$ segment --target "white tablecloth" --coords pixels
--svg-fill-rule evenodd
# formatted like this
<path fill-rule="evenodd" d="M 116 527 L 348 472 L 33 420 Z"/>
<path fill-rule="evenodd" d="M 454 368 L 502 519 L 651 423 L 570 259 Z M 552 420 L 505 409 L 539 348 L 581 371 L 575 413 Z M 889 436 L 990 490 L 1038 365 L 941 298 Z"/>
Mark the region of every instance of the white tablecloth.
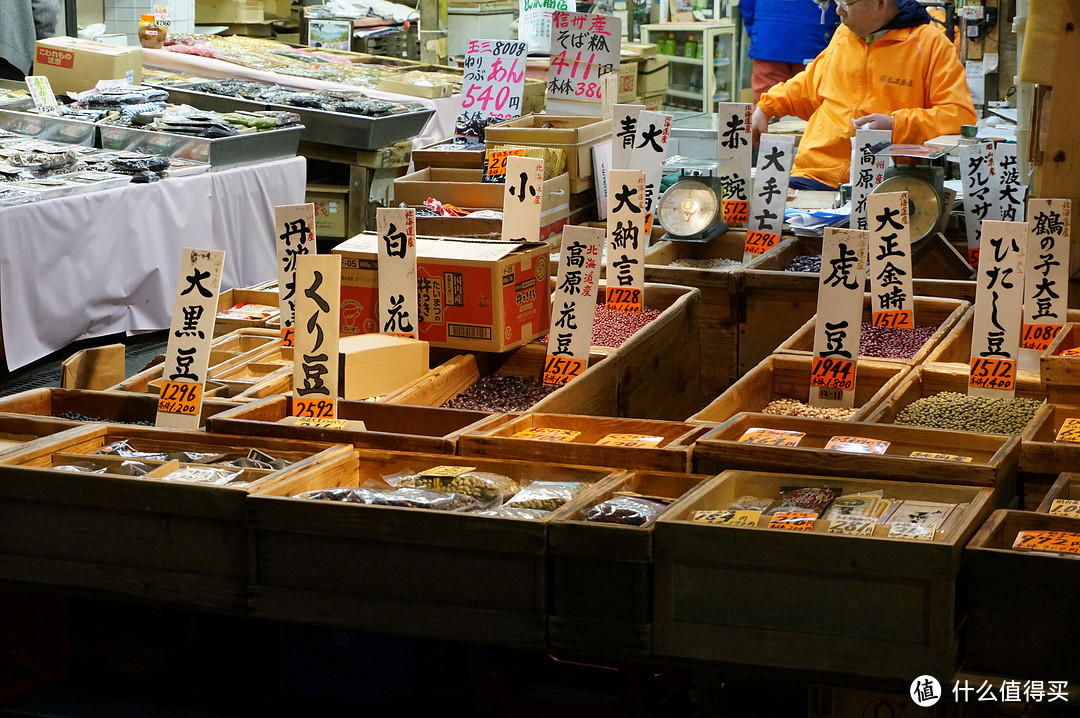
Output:
<path fill-rule="evenodd" d="M 0 314 L 7 367 L 12 370 L 61 349 L 76 340 L 117 333 L 169 328 L 182 248 L 225 249 L 226 257 L 222 289 L 246 286 L 277 277 L 273 213 L 274 205 L 301 203 L 305 198 L 306 159 L 298 157 L 282 160 L 66 197 L 0 209 Z"/>

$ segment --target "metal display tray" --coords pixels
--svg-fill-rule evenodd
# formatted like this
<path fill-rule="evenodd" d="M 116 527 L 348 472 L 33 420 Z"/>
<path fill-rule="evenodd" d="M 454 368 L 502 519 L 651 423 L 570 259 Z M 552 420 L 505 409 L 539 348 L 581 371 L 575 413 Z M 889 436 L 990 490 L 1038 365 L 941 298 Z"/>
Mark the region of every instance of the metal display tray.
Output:
<path fill-rule="evenodd" d="M 98 125 L 90 122 L 15 110 L 0 107 L 0 128 L 15 132 L 39 139 L 69 144 L 83 145 L 92 147 L 97 146 L 98 132 Z"/>
<path fill-rule="evenodd" d="M 377 118 L 262 102 L 191 90 L 192 83 L 176 85 L 158 85 L 169 93 L 169 102 L 184 103 L 200 109 L 228 112 L 240 110 L 281 110 L 293 112 L 299 115 L 306 130 L 301 139 L 311 142 L 364 150 L 378 149 L 415 136 L 421 131 L 435 110 L 429 108 Z"/>
<path fill-rule="evenodd" d="M 204 162 L 216 167 L 291 157 L 296 155 L 301 135 L 305 128 L 300 125 L 213 139 L 130 127 L 122 127 L 100 124 L 101 148 L 108 150 L 128 150 Z"/>

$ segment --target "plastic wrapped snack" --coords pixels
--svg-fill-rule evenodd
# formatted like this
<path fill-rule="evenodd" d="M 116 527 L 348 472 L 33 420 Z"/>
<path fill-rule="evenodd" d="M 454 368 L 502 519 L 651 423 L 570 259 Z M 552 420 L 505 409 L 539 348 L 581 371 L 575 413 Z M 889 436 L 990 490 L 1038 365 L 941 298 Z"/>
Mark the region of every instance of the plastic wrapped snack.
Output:
<path fill-rule="evenodd" d="M 772 509 L 771 513 L 782 511 L 793 511 L 798 510 L 812 512 L 820 515 L 824 511 L 837 495 L 838 491 L 828 488 L 810 487 L 812 488 L 791 488 L 782 490 L 780 503 Z"/>
<path fill-rule="evenodd" d="M 516 494 L 503 505 L 507 507 L 537 509 L 551 511 L 560 507 L 570 500 L 582 487 L 581 482 L 534 481 Z"/>
<path fill-rule="evenodd" d="M 188 466 L 166 475 L 157 477 L 164 481 L 217 485 L 226 485 L 236 480 L 244 472 L 206 466 Z"/>
<path fill-rule="evenodd" d="M 661 502 L 639 497 L 625 496 L 616 496 L 590 508 L 585 514 L 585 521 L 641 526 L 654 518 L 666 508 L 667 504 Z"/>
<path fill-rule="evenodd" d="M 383 495 L 384 491 L 363 487 L 339 487 L 335 488 L 314 490 L 297 494 L 295 498 L 314 500 L 342 502 L 346 503 L 373 504 L 377 498 Z"/>
<path fill-rule="evenodd" d="M 375 498 L 372 503 L 376 505 L 421 508 L 446 511 L 463 511 L 477 508 L 479 503 L 475 498 L 462 494 L 451 494 L 415 488 L 400 488 L 393 491 L 386 492 Z"/>
<path fill-rule="evenodd" d="M 512 478 L 492 472 L 469 471 L 455 476 L 433 474 L 413 473 L 406 475 L 400 474 L 384 477 L 385 481 L 393 486 L 404 488 L 418 488 L 447 493 L 460 493 L 474 497 L 485 506 L 499 505 L 519 491 L 521 487 Z"/>
<path fill-rule="evenodd" d="M 547 516 L 550 512 L 537 509 L 509 508 L 504 506 L 497 508 L 475 510 L 469 514 L 476 515 L 529 520 L 534 520 L 541 519 Z"/>
<path fill-rule="evenodd" d="M 730 504 L 726 509 L 733 510 L 754 510 L 763 512 L 769 509 L 774 503 L 774 499 L 756 497 L 747 495 L 740 498 Z"/>
<path fill-rule="evenodd" d="M 182 451 L 172 452 L 146 452 L 137 450 L 131 446 L 127 440 L 121 440 L 100 448 L 95 454 L 101 455 L 161 461 L 169 461 L 174 459 L 183 463 L 212 463 L 223 458 L 221 454 L 201 452 Z"/>

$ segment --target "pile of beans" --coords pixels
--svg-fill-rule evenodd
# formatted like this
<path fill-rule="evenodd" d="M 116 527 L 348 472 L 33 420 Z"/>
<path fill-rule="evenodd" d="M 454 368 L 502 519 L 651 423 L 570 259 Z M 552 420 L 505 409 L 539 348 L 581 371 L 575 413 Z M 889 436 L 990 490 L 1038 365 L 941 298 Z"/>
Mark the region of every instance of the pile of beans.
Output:
<path fill-rule="evenodd" d="M 556 389 L 553 385 L 545 384 L 538 379 L 511 375 L 491 374 L 480 379 L 463 392 L 442 405 L 449 408 L 494 412 L 509 412 L 524 411 Z"/>
<path fill-rule="evenodd" d="M 953 392 L 942 392 L 916 400 L 903 409 L 897 416 L 894 423 L 944 429 L 967 431 L 972 433 L 1019 434 L 1033 417 L 1042 402 L 1027 398 L 999 399 L 984 397 L 975 397 Z"/>
<path fill-rule="evenodd" d="M 123 420 L 89 416 L 76 412 L 69 411 L 52 415 L 58 418 L 82 422 L 104 422 L 120 424 L 125 424 L 145 426 L 153 426 L 154 422 L 150 420 Z"/>
<path fill-rule="evenodd" d="M 871 322 L 862 322 L 859 346 L 860 356 L 905 359 L 913 357 L 937 330 L 939 325 L 917 325 L 910 330 L 882 327 L 875 327 Z"/>
<path fill-rule="evenodd" d="M 849 418 L 855 413 L 856 409 L 852 408 L 830 407 L 816 407 L 792 398 L 781 398 L 773 400 L 763 409 L 763 413 L 791 416 L 819 418 L 838 420 L 845 420 Z"/>
<path fill-rule="evenodd" d="M 600 346 L 614 348 L 619 347 L 638 331 L 660 316 L 660 310 L 646 308 L 640 313 L 623 312 L 608 309 L 605 304 L 597 304 L 591 342 L 593 346 Z"/>
<path fill-rule="evenodd" d="M 733 259 L 723 258 L 705 258 L 701 259 L 687 258 L 678 258 L 671 262 L 669 266 L 678 267 L 695 268 L 712 269 L 724 272 L 730 271 L 743 265 L 741 262 Z"/>
<path fill-rule="evenodd" d="M 803 255 L 794 258 L 782 271 L 795 272 L 802 272 L 815 273 L 820 272 L 822 259 L 821 255 Z"/>

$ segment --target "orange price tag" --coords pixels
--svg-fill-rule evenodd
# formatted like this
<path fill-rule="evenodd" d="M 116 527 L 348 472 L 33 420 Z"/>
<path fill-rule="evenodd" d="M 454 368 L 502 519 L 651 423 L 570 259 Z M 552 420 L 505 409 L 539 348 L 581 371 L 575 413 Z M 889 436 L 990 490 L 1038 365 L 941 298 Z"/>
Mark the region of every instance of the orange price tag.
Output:
<path fill-rule="evenodd" d="M 746 430 L 738 440 L 739 443 L 744 443 L 764 445 L 795 447 L 806 434 L 803 432 L 752 427 Z"/>
<path fill-rule="evenodd" d="M 1061 329 L 1063 325 L 1039 324 L 1024 324 L 1021 338 L 1021 344 L 1022 348 L 1040 351 L 1045 351 Z"/>
<path fill-rule="evenodd" d="M 530 439 L 543 441 L 564 442 L 570 442 L 582 432 L 578 431 L 554 428 L 532 427 L 512 435 L 512 438 Z"/>
<path fill-rule="evenodd" d="M 884 454 L 891 442 L 864 437 L 848 436 L 833 436 L 826 444 L 824 449 L 851 453 Z"/>
<path fill-rule="evenodd" d="M 749 202 L 745 200 L 724 200 L 723 203 L 725 217 L 725 221 L 731 224 L 740 224 L 744 225 L 748 222 L 749 216 Z"/>
<path fill-rule="evenodd" d="M 586 361 L 578 358 L 549 355 L 546 359 L 543 376 L 543 383 L 558 386 L 563 386 L 572 379 L 583 373 L 586 367 Z"/>
<path fill-rule="evenodd" d="M 282 347 L 295 347 L 295 327 L 282 327 L 281 332 Z"/>
<path fill-rule="evenodd" d="M 1014 388 L 1015 382 L 1015 360 L 992 357 L 977 357 L 971 360 L 969 374 L 969 386 L 977 388 L 1010 390 Z"/>
<path fill-rule="evenodd" d="M 810 512 L 786 511 L 774 513 L 769 521 L 768 527 L 775 529 L 806 531 L 811 531 L 817 519 L 817 514 Z"/>
<path fill-rule="evenodd" d="M 641 312 L 643 308 L 642 301 L 642 290 L 639 288 L 623 287 L 610 287 L 606 289 L 605 298 L 605 303 L 608 308 L 617 311 L 636 313 Z"/>
<path fill-rule="evenodd" d="M 968 249 L 968 256 L 967 258 L 970 265 L 974 268 L 978 268 L 979 256 L 979 248 Z"/>
<path fill-rule="evenodd" d="M 1080 518 L 1080 500 L 1072 499 L 1054 499 L 1048 513 L 1054 515 L 1072 518 Z"/>
<path fill-rule="evenodd" d="M 643 225 L 643 233 L 645 237 L 651 236 L 651 233 L 653 221 L 653 213 L 646 213 L 645 219 Z"/>
<path fill-rule="evenodd" d="M 1080 347 L 1066 349 L 1060 352 L 1060 356 L 1066 356 L 1075 357 L 1080 356 Z"/>
<path fill-rule="evenodd" d="M 194 415 L 199 412 L 203 388 L 203 384 L 184 382 L 166 381 L 162 383 L 159 397 L 157 410 L 161 412 L 190 415 Z"/>
<path fill-rule="evenodd" d="M 330 419 L 335 418 L 335 403 L 332 399 L 320 398 L 298 398 L 294 397 L 292 401 L 292 412 L 294 416 L 315 418 L 322 419 Z"/>
<path fill-rule="evenodd" d="M 1066 418 L 1063 422 L 1054 440 L 1058 442 L 1080 443 L 1080 418 Z"/>
<path fill-rule="evenodd" d="M 597 441 L 597 445 L 629 447 L 630 448 L 651 448 L 656 447 L 663 441 L 663 437 L 644 435 L 612 433 Z"/>
<path fill-rule="evenodd" d="M 1080 533 L 1042 530 L 1021 530 L 1017 535 L 1013 543 L 1012 548 L 1016 549 L 1059 553 L 1080 554 Z"/>
<path fill-rule="evenodd" d="M 826 357 L 813 357 L 810 381 L 811 386 L 847 390 L 854 390 L 855 376 L 855 361 L 849 359 Z"/>
<path fill-rule="evenodd" d="M 780 234 L 776 233 L 755 231 L 748 231 L 746 237 L 744 251 L 749 254 L 763 254 L 780 242 Z"/>
<path fill-rule="evenodd" d="M 912 310 L 889 310 L 887 311 L 874 312 L 872 318 L 872 323 L 874 327 L 878 327 L 904 329 L 914 329 Z"/>
<path fill-rule="evenodd" d="M 515 149 L 513 150 L 501 150 L 493 151 L 489 154 L 486 174 L 490 177 L 498 177 L 505 176 L 507 169 L 507 158 L 511 156 L 525 156 L 525 149 Z"/>

